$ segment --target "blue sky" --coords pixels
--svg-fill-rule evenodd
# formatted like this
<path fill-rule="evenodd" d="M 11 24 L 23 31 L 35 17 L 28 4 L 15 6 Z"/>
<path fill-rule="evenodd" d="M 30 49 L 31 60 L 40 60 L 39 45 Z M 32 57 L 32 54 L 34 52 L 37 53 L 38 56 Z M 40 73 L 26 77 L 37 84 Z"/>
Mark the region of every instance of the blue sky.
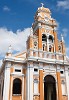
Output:
<path fill-rule="evenodd" d="M 7 50 L 7 49 L 10 44 L 12 45 L 14 49 L 13 50 L 18 51 L 22 51 L 22 49 L 26 48 L 24 47 L 27 37 L 28 34 L 29 36 L 30 28 L 34 20 L 34 16 L 36 11 L 37 11 L 37 8 L 41 6 L 41 2 L 43 2 L 45 7 L 47 7 L 51 10 L 52 16 L 57 21 L 58 25 L 58 35 L 60 39 L 60 35 L 63 34 L 64 36 L 66 46 L 67 50 L 67 54 L 69 55 L 68 51 L 69 49 L 69 35 L 68 37 L 69 29 L 69 0 L 0 0 L 0 37 L 1 39 L 0 46 L 1 44 L 0 49 L 0 54 L 1 58 L 2 58 Z M 23 39 L 22 37 L 23 35 Z M 13 44 L 12 42 L 13 40 Z M 20 45 L 20 49 L 19 47 Z"/>
<path fill-rule="evenodd" d="M 43 1 L 39 0 L 1 0 L 0 3 L 0 27 L 6 27 L 10 30 L 16 31 L 18 29 L 22 29 L 27 27 L 31 27 L 32 21 L 33 23 L 35 13 L 37 9 L 37 8 L 41 6 L 40 3 L 43 2 L 45 7 L 49 7 L 52 13 L 52 17 L 53 17 L 60 23 L 60 27 L 62 28 L 66 28 L 64 27 L 68 28 L 68 24 L 69 12 L 69 8 L 67 9 L 62 8 L 64 7 L 57 7 L 58 0 L 41 0 Z M 69 2 L 68 0 L 67 1 Z"/>

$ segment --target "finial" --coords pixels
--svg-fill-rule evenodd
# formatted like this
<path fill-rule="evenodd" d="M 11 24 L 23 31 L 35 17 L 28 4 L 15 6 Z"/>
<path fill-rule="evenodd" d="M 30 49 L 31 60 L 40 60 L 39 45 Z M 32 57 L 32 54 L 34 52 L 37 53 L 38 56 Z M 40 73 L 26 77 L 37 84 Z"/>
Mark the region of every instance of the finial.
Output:
<path fill-rule="evenodd" d="M 8 52 L 6 54 L 7 56 L 11 56 L 12 54 L 12 46 L 10 45 L 8 49 Z"/>
<path fill-rule="evenodd" d="M 64 38 L 62 34 L 61 35 L 62 42 L 64 42 Z"/>
<path fill-rule="evenodd" d="M 8 49 L 8 53 L 12 53 L 12 46 L 10 45 Z"/>
<path fill-rule="evenodd" d="M 42 4 L 41 2 L 42 8 L 44 6 L 43 2 Z"/>

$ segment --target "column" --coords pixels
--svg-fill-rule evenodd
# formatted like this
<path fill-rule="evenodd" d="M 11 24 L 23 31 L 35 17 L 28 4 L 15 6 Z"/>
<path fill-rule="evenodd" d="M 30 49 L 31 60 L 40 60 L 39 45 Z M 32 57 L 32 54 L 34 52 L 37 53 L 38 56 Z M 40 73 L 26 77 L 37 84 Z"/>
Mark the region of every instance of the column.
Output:
<path fill-rule="evenodd" d="M 47 36 L 47 51 L 49 51 L 49 36 Z"/>
<path fill-rule="evenodd" d="M 65 66 L 65 70 L 66 82 L 67 90 L 68 100 L 69 100 L 69 79 L 68 72 L 69 74 L 67 66 Z"/>
<path fill-rule="evenodd" d="M 30 65 L 28 62 L 27 66 L 28 64 L 27 68 L 26 79 L 27 84 L 26 89 L 27 97 L 26 95 L 26 100 L 33 100 L 33 64 L 30 63 Z"/>
<path fill-rule="evenodd" d="M 11 63 L 6 63 L 5 69 L 4 80 L 4 85 L 3 96 L 3 100 L 9 100 L 9 96 L 10 84 L 10 69 Z"/>
<path fill-rule="evenodd" d="M 62 96 L 61 83 L 60 72 L 57 72 L 57 77 L 58 89 L 58 100 L 62 100 Z"/>
<path fill-rule="evenodd" d="M 39 86 L 40 98 L 39 100 L 44 100 L 43 95 L 43 70 L 41 68 L 39 71 Z"/>
<path fill-rule="evenodd" d="M 54 45 L 54 53 L 55 51 L 55 43 Z"/>

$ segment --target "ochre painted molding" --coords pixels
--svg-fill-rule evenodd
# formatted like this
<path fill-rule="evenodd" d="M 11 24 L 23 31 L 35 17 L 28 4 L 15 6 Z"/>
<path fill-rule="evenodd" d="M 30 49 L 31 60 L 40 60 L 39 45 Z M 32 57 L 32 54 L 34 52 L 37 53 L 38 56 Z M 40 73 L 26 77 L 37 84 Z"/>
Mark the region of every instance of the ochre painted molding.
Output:
<path fill-rule="evenodd" d="M 43 70 L 40 70 L 39 73 L 39 79 L 40 81 L 39 86 L 40 98 L 39 100 L 44 100 L 43 97 Z"/>
<path fill-rule="evenodd" d="M 57 53 L 58 51 L 58 40 L 56 32 L 54 32 L 55 44 L 55 49 Z"/>
<path fill-rule="evenodd" d="M 62 100 L 62 96 L 61 83 L 60 72 L 55 73 L 57 74 L 57 78 L 58 90 L 58 100 Z"/>
<path fill-rule="evenodd" d="M 42 49 L 42 35 L 40 27 L 38 30 L 38 48 L 41 49 Z"/>

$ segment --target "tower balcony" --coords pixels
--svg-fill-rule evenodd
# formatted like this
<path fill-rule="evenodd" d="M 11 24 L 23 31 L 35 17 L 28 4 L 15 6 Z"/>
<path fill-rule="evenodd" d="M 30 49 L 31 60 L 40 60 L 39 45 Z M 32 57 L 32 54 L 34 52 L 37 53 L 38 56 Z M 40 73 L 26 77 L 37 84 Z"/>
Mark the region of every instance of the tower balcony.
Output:
<path fill-rule="evenodd" d="M 48 63 L 52 63 L 65 64 L 67 65 L 68 63 L 66 59 L 66 55 L 61 54 L 61 53 L 50 52 L 39 50 L 41 51 L 35 50 L 30 49 L 29 51 L 28 49 L 27 59 L 30 60 L 43 62 Z"/>

